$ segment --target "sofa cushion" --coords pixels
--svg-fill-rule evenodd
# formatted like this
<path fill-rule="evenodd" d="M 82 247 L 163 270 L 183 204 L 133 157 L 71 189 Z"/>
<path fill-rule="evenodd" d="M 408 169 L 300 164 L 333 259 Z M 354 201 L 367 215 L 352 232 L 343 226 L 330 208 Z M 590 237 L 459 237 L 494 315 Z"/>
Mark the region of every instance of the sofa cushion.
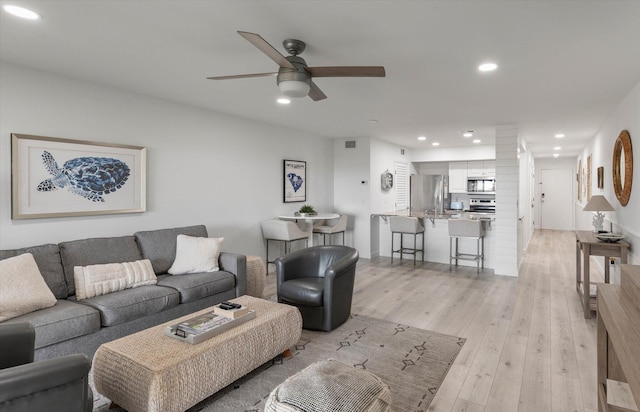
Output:
<path fill-rule="evenodd" d="M 234 289 L 236 281 L 235 276 L 229 272 L 221 271 L 212 272 L 196 273 L 177 276 L 169 275 L 162 275 L 158 276 L 158 285 L 176 289 L 180 294 L 180 303 L 191 302 L 209 296 Z"/>
<path fill-rule="evenodd" d="M 5 259 L 0 262 L 0 322 L 55 305 L 56 299 L 44 280 L 33 257 L 29 252 L 21 255 Z"/>
<path fill-rule="evenodd" d="M 54 306 L 34 312 L 12 319 L 6 322 L 28 322 L 32 324 L 36 330 L 35 343 L 35 349 L 47 346 L 60 342 L 96 332 L 100 329 L 100 315 L 96 309 L 67 300 L 58 300 Z"/>
<path fill-rule="evenodd" d="M 144 259 L 133 262 L 113 263 L 99 265 L 77 266 L 74 269 L 75 286 L 77 299 L 80 300 L 96 296 L 136 287 L 148 285 L 155 285 L 157 282 L 156 276 L 148 259 Z"/>
<path fill-rule="evenodd" d="M 152 285 L 123 290 L 116 293 L 112 293 L 82 300 L 80 303 L 95 308 L 100 312 L 101 326 L 113 326 L 160 312 L 178 305 L 180 298 L 178 291 L 169 288 Z"/>
<path fill-rule="evenodd" d="M 142 259 L 134 236 L 124 236 L 120 237 L 96 238 L 84 239 L 59 243 L 60 253 L 69 292 L 70 295 L 75 294 L 74 271 L 74 266 L 85 266 L 99 264 L 130 262 L 136 261 Z"/>
<path fill-rule="evenodd" d="M 176 254 L 177 236 L 181 234 L 197 237 L 208 237 L 207 231 L 204 225 L 193 226 L 147 231 L 141 231 L 133 233 L 138 243 L 143 258 L 151 260 L 154 270 L 157 275 L 166 273 L 175 260 Z"/>
<path fill-rule="evenodd" d="M 210 272 L 219 270 L 219 265 L 218 261 L 221 247 L 224 238 L 195 237 L 184 235 L 177 235 L 176 255 L 175 260 L 167 272 L 173 275 L 180 275 L 194 273 Z"/>
<path fill-rule="evenodd" d="M 64 275 L 63 267 L 61 263 L 59 247 L 54 244 L 46 244 L 44 245 L 11 250 L 0 250 L 0 260 L 20 255 L 26 253 L 31 253 L 37 264 L 41 274 L 49 288 L 57 299 L 63 299 L 68 297 L 67 284 Z"/>

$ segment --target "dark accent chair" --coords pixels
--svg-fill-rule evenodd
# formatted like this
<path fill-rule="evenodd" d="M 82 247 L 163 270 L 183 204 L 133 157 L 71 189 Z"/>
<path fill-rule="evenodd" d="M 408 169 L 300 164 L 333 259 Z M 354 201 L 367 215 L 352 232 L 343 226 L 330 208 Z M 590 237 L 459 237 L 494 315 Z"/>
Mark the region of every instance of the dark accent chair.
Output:
<path fill-rule="evenodd" d="M 298 307 L 302 316 L 304 329 L 331 331 L 346 321 L 350 317 L 356 267 L 359 256 L 357 249 L 340 245 L 322 245 L 296 251 L 275 260 L 276 269 L 278 302 L 292 305 Z"/>
<path fill-rule="evenodd" d="M 34 362 L 34 353 L 35 331 L 31 323 L 2 323 L 0 327 L 0 411 L 23 412 L 44 411 L 91 412 L 93 408 L 93 395 L 88 382 L 88 376 L 91 365 L 89 358 L 83 354 L 76 354 L 42 361 Z"/>

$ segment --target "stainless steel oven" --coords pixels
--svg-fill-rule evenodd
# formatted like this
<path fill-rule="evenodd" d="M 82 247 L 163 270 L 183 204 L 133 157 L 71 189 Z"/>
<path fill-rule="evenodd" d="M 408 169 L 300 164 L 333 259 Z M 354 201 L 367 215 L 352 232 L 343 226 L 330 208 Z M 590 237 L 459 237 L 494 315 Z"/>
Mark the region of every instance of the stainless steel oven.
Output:
<path fill-rule="evenodd" d="M 469 202 L 469 211 L 479 213 L 477 212 L 484 213 L 495 213 L 495 199 L 481 198 L 471 198 Z"/>

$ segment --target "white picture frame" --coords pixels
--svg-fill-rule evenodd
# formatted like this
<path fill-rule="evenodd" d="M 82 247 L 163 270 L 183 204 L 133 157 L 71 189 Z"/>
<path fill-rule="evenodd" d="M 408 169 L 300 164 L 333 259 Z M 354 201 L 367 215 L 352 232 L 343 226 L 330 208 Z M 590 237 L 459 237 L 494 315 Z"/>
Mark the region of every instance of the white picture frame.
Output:
<path fill-rule="evenodd" d="M 68 139 L 20 134 L 12 134 L 12 219 L 23 219 L 80 216 L 132 213 L 140 213 L 146 211 L 146 151 L 145 147 L 116 144 L 110 144 Z"/>

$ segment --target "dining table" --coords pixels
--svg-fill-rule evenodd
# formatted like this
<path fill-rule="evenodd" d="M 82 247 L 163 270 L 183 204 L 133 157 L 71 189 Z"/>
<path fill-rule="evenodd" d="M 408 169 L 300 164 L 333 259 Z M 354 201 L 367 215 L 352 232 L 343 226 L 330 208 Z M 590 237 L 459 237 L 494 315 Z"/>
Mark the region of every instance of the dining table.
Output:
<path fill-rule="evenodd" d="M 340 215 L 336 213 L 323 212 L 319 212 L 312 215 L 306 214 L 302 214 L 293 213 L 289 214 L 279 215 L 278 218 L 284 220 L 293 220 L 297 222 L 301 222 L 305 225 L 301 228 L 308 233 L 308 246 L 310 247 L 314 245 L 313 238 L 313 228 L 314 222 L 320 220 L 324 220 L 335 219 L 340 217 Z"/>

